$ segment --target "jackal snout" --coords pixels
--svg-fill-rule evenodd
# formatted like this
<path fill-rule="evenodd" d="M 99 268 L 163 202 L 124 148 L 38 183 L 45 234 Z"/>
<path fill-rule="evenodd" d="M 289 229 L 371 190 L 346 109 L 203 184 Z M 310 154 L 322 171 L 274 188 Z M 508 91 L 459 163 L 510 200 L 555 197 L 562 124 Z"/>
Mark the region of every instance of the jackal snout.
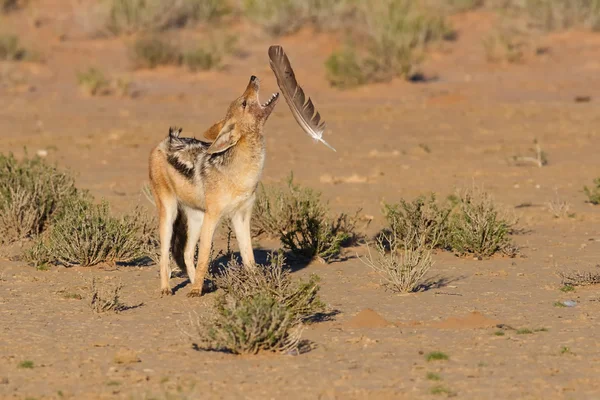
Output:
<path fill-rule="evenodd" d="M 240 97 L 232 102 L 229 108 L 225 119 L 229 124 L 234 123 L 251 129 L 261 127 L 267 120 L 274 108 L 279 98 L 279 93 L 273 93 L 269 99 L 262 104 L 259 97 L 260 81 L 255 75 L 251 76 L 246 89 Z"/>

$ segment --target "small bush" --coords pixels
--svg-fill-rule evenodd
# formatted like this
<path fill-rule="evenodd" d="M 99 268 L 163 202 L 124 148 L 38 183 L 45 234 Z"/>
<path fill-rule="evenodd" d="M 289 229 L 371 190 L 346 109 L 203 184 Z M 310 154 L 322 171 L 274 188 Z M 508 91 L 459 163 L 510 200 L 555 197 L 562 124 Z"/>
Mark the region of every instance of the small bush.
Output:
<path fill-rule="evenodd" d="M 429 361 L 449 360 L 448 354 L 447 356 L 445 353 L 437 351 L 429 353 L 426 356 L 426 360 Z"/>
<path fill-rule="evenodd" d="M 385 286 L 395 292 L 404 293 L 417 291 L 421 290 L 424 277 L 433 264 L 431 252 L 431 248 L 424 241 L 426 236 L 415 237 L 411 232 L 411 236 L 416 238 L 412 240 L 410 246 L 404 246 L 402 241 L 398 237 L 394 230 L 389 235 L 385 233 L 380 234 L 377 238 L 375 248 L 378 255 L 374 256 L 368 247 L 368 256 L 361 260 L 368 266 L 380 275 Z"/>
<path fill-rule="evenodd" d="M 225 3 L 219 0 L 110 0 L 105 26 L 108 31 L 113 34 L 132 33 L 140 31 L 163 31 L 169 29 L 182 27 L 192 22 L 201 21 L 209 22 L 227 13 L 228 9 Z"/>
<path fill-rule="evenodd" d="M 18 0 L 0 0 L 0 12 L 7 12 L 16 9 L 19 5 L 20 1 Z"/>
<path fill-rule="evenodd" d="M 232 53 L 235 49 L 237 39 L 235 36 L 225 35 L 224 39 L 210 38 L 205 46 L 201 46 L 189 51 L 184 52 L 182 58 L 182 62 L 192 71 L 215 69 L 221 67 L 223 58 L 226 55 Z"/>
<path fill-rule="evenodd" d="M 600 30 L 600 1 L 596 0 L 526 0 L 525 5 L 531 17 L 544 29 L 550 31 L 568 29 L 574 27 L 581 27 L 596 31 Z"/>
<path fill-rule="evenodd" d="M 7 156 L 0 154 L 0 243 L 8 243 L 39 234 L 46 228 L 54 215 L 64 207 L 66 201 L 78 195 L 73 177 L 68 174 L 60 172 L 54 167 L 49 165 L 40 158 L 25 158 L 19 162 L 11 153 Z"/>
<path fill-rule="evenodd" d="M 488 257 L 498 252 L 502 252 L 513 257 L 516 253 L 516 249 L 509 236 L 516 221 L 506 212 L 498 208 L 490 195 L 476 188 L 459 193 L 456 209 L 451 217 L 447 236 L 448 246 L 459 254 L 472 254 L 476 257 Z"/>
<path fill-rule="evenodd" d="M 415 199 L 412 203 L 402 200 L 396 204 L 384 204 L 384 215 L 387 221 L 388 226 L 387 230 L 392 232 L 391 234 L 399 247 L 410 248 L 420 247 L 424 245 L 430 248 L 436 248 L 445 244 L 449 217 L 451 211 L 450 207 L 439 206 L 433 194 L 428 198 L 422 196 Z"/>
<path fill-rule="evenodd" d="M 600 178 L 597 178 L 593 180 L 594 184 L 595 185 L 590 188 L 586 186 L 584 187 L 584 191 L 590 203 L 596 205 L 600 204 Z"/>
<path fill-rule="evenodd" d="M 64 211 L 58 216 L 47 233 L 39 237 L 33 247 L 25 256 L 28 260 L 36 265 L 52 263 L 68 266 L 90 266 L 104 262 L 108 263 L 141 261 L 146 257 L 151 258 L 155 256 L 157 240 L 155 236 L 154 221 L 148 219 L 139 208 L 132 214 L 117 218 L 110 215 L 108 203 L 94 204 L 86 199 L 71 199 L 65 204 Z"/>
<path fill-rule="evenodd" d="M 368 79 L 354 48 L 352 45 L 347 45 L 340 50 L 334 51 L 328 58 L 325 63 L 326 73 L 326 77 L 332 86 L 343 89 L 355 87 L 366 83 Z"/>
<path fill-rule="evenodd" d="M 103 313 L 108 311 L 112 311 L 118 313 L 128 308 L 120 301 L 120 293 L 123 287 L 121 283 L 111 284 L 106 283 L 104 284 L 99 284 L 96 278 L 93 278 L 90 283 L 90 308 L 96 313 Z"/>
<path fill-rule="evenodd" d="M 261 351 L 284 352 L 297 351 L 300 343 L 300 337 L 302 330 L 302 325 L 291 310 L 266 293 L 260 293 L 252 297 L 240 299 L 230 296 L 220 296 L 216 302 L 216 317 L 209 322 L 198 323 L 198 331 L 203 347 L 214 350 L 231 352 L 237 354 L 255 354 Z"/>
<path fill-rule="evenodd" d="M 28 369 L 33 369 L 34 367 L 35 366 L 33 361 L 29 360 L 25 360 L 25 361 L 20 362 L 18 366 L 19 368 Z"/>
<path fill-rule="evenodd" d="M 24 60 L 27 54 L 26 50 L 20 46 L 18 37 L 14 35 L 0 35 L 0 61 L 17 61 Z"/>
<path fill-rule="evenodd" d="M 584 286 L 595 285 L 600 284 L 600 272 L 591 272 L 587 271 L 583 272 L 579 271 L 572 272 L 559 272 L 558 274 L 562 281 L 563 288 L 569 288 L 564 292 L 570 291 L 574 291 L 574 286 Z"/>
<path fill-rule="evenodd" d="M 339 23 L 343 16 L 351 11 L 347 0 L 242 0 L 242 13 L 253 22 L 259 25 L 268 33 L 275 36 L 294 33 L 304 26 L 309 25 L 319 28 L 334 26 Z"/>
<path fill-rule="evenodd" d="M 151 69 L 161 65 L 180 65 L 182 61 L 182 55 L 180 50 L 175 46 L 157 37 L 142 37 L 144 38 L 137 39 L 130 51 L 130 56 L 135 68 L 149 68 Z"/>
<path fill-rule="evenodd" d="M 293 316 L 303 321 L 309 320 L 325 310 L 325 306 L 318 297 L 319 288 L 318 284 L 319 278 L 312 274 L 307 283 L 302 281 L 295 284 L 291 281 L 289 269 L 285 268 L 283 255 L 280 251 L 277 255 L 271 254 L 269 265 L 257 265 L 253 267 L 245 267 L 233 260 L 229 263 L 222 273 L 216 277 L 217 286 L 223 289 L 227 294 L 240 300 L 263 294 L 271 296 L 279 303 L 289 309 Z"/>
<path fill-rule="evenodd" d="M 570 205 L 568 201 L 560 199 L 557 192 L 554 198 L 546 203 L 546 207 L 551 214 L 552 214 L 554 218 L 559 218 L 572 217 L 575 215 L 570 212 Z"/>
<path fill-rule="evenodd" d="M 327 204 L 322 202 L 320 193 L 293 183 L 293 176 L 289 177 L 286 188 L 265 188 L 262 184 L 258 192 L 253 222 L 255 234 L 266 233 L 273 236 L 279 237 L 285 249 L 290 251 L 298 257 L 309 259 L 316 257 L 324 261 L 331 260 L 339 255 L 343 246 L 351 244 L 358 239 L 358 235 L 355 231 L 357 218 L 342 214 L 334 219 L 330 218 Z"/>
<path fill-rule="evenodd" d="M 352 27 L 358 42 L 362 42 L 360 54 L 351 45 L 340 52 L 334 52 L 326 62 L 327 76 L 332 86 L 349 87 L 370 82 L 385 82 L 397 77 L 413 78 L 418 73 L 418 67 L 428 43 L 452 36 L 452 32 L 442 16 L 423 11 L 422 7 L 417 2 L 410 0 L 385 0 L 378 2 L 359 2 L 356 12 L 356 19 Z"/>
<path fill-rule="evenodd" d="M 525 43 L 515 33 L 501 32 L 490 35 L 483 40 L 483 44 L 487 61 L 493 63 L 507 62 L 510 63 L 521 63 L 523 60 L 525 47 Z"/>
<path fill-rule="evenodd" d="M 100 70 L 92 67 L 86 71 L 77 73 L 77 80 L 79 85 L 85 93 L 92 96 L 96 95 L 100 95 L 107 94 L 109 91 L 110 82 Z"/>

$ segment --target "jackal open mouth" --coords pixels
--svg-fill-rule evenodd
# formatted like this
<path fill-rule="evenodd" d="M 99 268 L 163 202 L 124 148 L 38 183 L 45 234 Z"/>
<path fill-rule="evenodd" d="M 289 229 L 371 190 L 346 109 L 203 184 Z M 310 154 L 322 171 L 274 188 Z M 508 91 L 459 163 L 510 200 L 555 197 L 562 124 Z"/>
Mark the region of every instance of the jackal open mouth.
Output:
<path fill-rule="evenodd" d="M 272 104 L 274 101 L 278 99 L 279 95 L 279 93 L 277 92 L 275 93 L 273 93 L 271 97 L 268 101 L 261 105 L 262 108 L 265 108 Z"/>

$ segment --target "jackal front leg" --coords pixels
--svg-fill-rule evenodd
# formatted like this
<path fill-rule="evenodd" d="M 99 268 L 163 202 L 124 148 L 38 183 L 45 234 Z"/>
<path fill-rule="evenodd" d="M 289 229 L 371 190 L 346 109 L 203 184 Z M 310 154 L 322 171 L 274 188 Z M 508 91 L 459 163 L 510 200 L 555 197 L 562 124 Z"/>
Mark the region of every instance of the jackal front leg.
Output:
<path fill-rule="evenodd" d="M 187 297 L 197 297 L 201 296 L 205 277 L 210 259 L 210 254 L 214 233 L 221 216 L 217 216 L 206 213 L 203 221 L 201 230 L 197 265 L 196 270 L 196 277 L 195 282 L 191 285 L 191 289 Z"/>
<path fill-rule="evenodd" d="M 254 196 L 247 201 L 244 205 L 233 214 L 231 219 L 233 227 L 238 243 L 242 260 L 245 266 L 251 266 L 255 264 L 255 262 L 251 240 L 251 230 L 250 225 L 252 209 L 254 202 Z"/>

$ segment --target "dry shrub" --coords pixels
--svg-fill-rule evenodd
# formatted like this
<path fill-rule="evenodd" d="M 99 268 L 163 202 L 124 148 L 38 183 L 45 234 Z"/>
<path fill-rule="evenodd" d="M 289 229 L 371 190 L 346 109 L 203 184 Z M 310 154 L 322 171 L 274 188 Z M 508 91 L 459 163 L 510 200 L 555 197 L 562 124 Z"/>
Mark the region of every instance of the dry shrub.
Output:
<path fill-rule="evenodd" d="M 261 293 L 252 297 L 240 299 L 229 296 L 221 296 L 217 299 L 216 308 L 216 317 L 209 322 L 198 322 L 198 334 L 203 347 L 210 350 L 225 351 L 237 354 L 255 354 L 261 351 L 268 351 L 280 353 L 298 351 L 302 329 L 302 324 L 287 307 L 265 293 Z"/>
<path fill-rule="evenodd" d="M 40 158 L 25 158 L 19 162 L 11 153 L 7 156 L 0 154 L 0 243 L 8 243 L 39 234 L 47 227 L 55 213 L 64 208 L 66 201 L 78 195 L 73 177 L 68 174 L 60 172 L 54 167 L 49 165 Z"/>
<path fill-rule="evenodd" d="M 352 1 L 346 0 L 243 0 L 241 6 L 241 11 L 244 16 L 260 26 L 268 33 L 275 36 L 291 34 L 297 31 L 305 25 L 311 25 L 318 29 L 326 29 L 340 24 L 343 17 L 351 11 L 350 5 Z"/>
<path fill-rule="evenodd" d="M 595 285 L 600 284 L 600 272 L 578 271 L 572 272 L 559 272 L 558 274 L 561 279 L 563 285 L 568 286 L 584 286 Z"/>
<path fill-rule="evenodd" d="M 136 209 L 134 213 L 118 218 L 111 216 L 108 203 L 93 204 L 90 200 L 75 198 L 67 201 L 63 211 L 55 219 L 47 233 L 39 237 L 31 250 L 26 253 L 25 258 L 36 265 L 52 263 L 68 266 L 91 266 L 100 263 L 114 263 L 143 262 L 145 258 L 155 259 L 157 244 L 154 220 L 148 218 L 146 214 L 140 209 Z"/>
<path fill-rule="evenodd" d="M 515 255 L 517 251 L 509 236 L 517 222 L 515 217 L 497 206 L 490 195 L 479 188 L 474 187 L 471 189 L 460 191 L 454 199 L 456 206 L 450 220 L 447 237 L 447 246 L 459 254 L 472 254 L 477 258 L 488 257 L 498 252 L 511 256 Z"/>
<path fill-rule="evenodd" d="M 328 205 L 321 200 L 321 193 L 294 183 L 291 174 L 285 187 L 266 187 L 262 185 L 258 190 L 253 219 L 253 229 L 255 234 L 265 233 L 275 237 L 279 237 L 285 249 L 290 251 L 296 256 L 307 259 L 318 258 L 324 261 L 328 261 L 340 255 L 342 247 L 356 242 L 360 236 L 356 233 L 357 213 L 353 218 L 346 214 L 341 214 L 335 218 L 330 218 Z"/>
<path fill-rule="evenodd" d="M 192 22 L 202 21 L 207 22 L 214 20 L 228 12 L 225 2 L 218 0 L 110 0 L 107 12 L 105 26 L 108 32 L 114 34 L 132 33 L 142 31 L 163 31 L 169 29 L 182 27 Z"/>
<path fill-rule="evenodd" d="M 115 284 L 105 283 L 104 284 L 97 282 L 99 281 L 93 277 L 89 285 L 90 293 L 90 308 L 96 313 L 102 313 L 112 311 L 118 313 L 128 308 L 128 307 L 120 301 L 120 293 L 123 286 L 121 282 Z"/>
<path fill-rule="evenodd" d="M 303 321 L 308 321 L 325 310 L 325 306 L 318 297 L 319 285 L 319 277 L 312 274 L 307 282 L 301 281 L 294 284 L 290 277 L 290 269 L 284 266 L 285 262 L 284 255 L 280 252 L 276 254 L 270 254 L 268 265 L 257 265 L 253 267 L 246 267 L 233 260 L 228 265 L 216 278 L 216 283 L 218 287 L 223 289 L 227 294 L 241 300 L 263 293 L 273 297 L 276 301 L 289 309 L 293 315 Z"/>
<path fill-rule="evenodd" d="M 303 327 L 303 321 L 309 321 L 323 311 L 325 307 L 318 297 L 318 277 L 313 275 L 308 282 L 293 283 L 290 278 L 288 269 L 284 267 L 284 255 L 280 252 L 276 255 L 271 254 L 270 264 L 245 267 L 232 260 L 225 269 L 216 278 L 217 286 L 224 290 L 224 294 L 216 298 L 215 309 L 216 316 L 209 321 L 197 321 L 198 334 L 203 348 L 242 354 L 247 353 L 254 354 L 260 351 L 284 352 L 299 351 L 300 337 Z"/>
<path fill-rule="evenodd" d="M 390 233 L 381 233 L 376 240 L 375 248 L 376 255 L 372 254 L 370 247 L 368 247 L 368 256 L 360 260 L 380 275 L 383 281 L 384 286 L 395 292 L 404 293 L 422 290 L 423 286 L 423 279 L 433 264 L 432 253 L 427 233 L 423 231 L 419 232 L 412 231 L 413 227 L 409 226 L 410 231 L 404 238 L 398 237 L 398 230 L 392 229 Z M 410 242 L 406 243 L 406 236 L 411 237 Z"/>

